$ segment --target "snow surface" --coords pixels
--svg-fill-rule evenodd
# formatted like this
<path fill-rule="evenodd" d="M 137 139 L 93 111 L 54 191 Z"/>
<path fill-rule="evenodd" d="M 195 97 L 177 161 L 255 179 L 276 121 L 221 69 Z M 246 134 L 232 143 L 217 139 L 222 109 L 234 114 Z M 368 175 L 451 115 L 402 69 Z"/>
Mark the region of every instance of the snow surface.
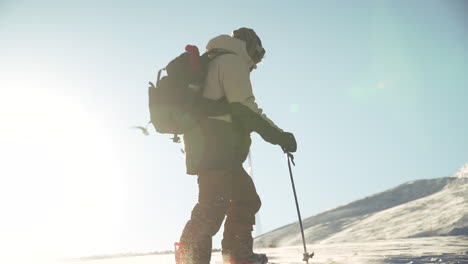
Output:
<path fill-rule="evenodd" d="M 468 238 L 461 236 L 448 236 L 446 237 L 431 237 L 375 241 L 361 242 L 353 242 L 318 244 L 309 244 L 308 248 L 310 252 L 314 251 L 315 255 L 308 263 L 313 264 L 363 264 L 408 263 L 415 264 L 438 263 L 443 264 L 468 263 Z M 66 261 L 60 264 L 125 264 L 129 263 L 134 264 L 171 264 L 175 263 L 173 254 L 166 255 L 155 255 L 134 257 L 116 258 L 82 261 Z M 303 263 L 302 258 L 303 248 L 300 246 L 289 247 L 258 249 L 258 252 L 266 253 L 272 263 L 285 264 L 292 264 Z M 221 258 L 220 253 L 214 253 L 212 257 L 212 264 L 221 264 Z"/>
<path fill-rule="evenodd" d="M 344 263 L 402 263 L 413 264 L 432 263 L 455 264 L 468 263 L 468 164 L 465 165 L 451 177 L 425 180 L 412 181 L 380 193 L 344 205 L 304 219 L 305 233 L 309 252 L 315 251 L 315 256 L 309 263 L 339 264 Z M 255 238 L 256 251 L 266 253 L 269 257 L 271 262 L 284 264 L 303 263 L 302 258 L 303 248 L 298 223 L 296 222 Z M 62 263 L 109 264 L 124 264 L 175 263 L 173 254 L 153 255 L 100 259 L 74 260 L 62 261 Z M 214 253 L 211 264 L 221 264 L 220 253 Z"/>

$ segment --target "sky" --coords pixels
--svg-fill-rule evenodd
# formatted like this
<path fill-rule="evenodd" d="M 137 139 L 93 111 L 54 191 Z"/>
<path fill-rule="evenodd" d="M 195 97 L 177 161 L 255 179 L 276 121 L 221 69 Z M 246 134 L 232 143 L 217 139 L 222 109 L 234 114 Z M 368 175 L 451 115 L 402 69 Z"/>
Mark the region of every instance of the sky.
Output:
<path fill-rule="evenodd" d="M 287 3 L 279 1 L 52 1 L 0 0 L 0 207 L 2 211 L 0 222 L 0 247 L 10 256 L 49 256 L 68 257 L 127 252 L 145 252 L 169 249 L 178 239 L 197 197 L 196 177 L 185 175 L 184 159 L 180 146 L 171 142 L 168 135 L 157 134 L 153 129 L 148 137 L 130 127 L 145 124 L 150 119 L 147 104 L 147 82 L 155 80 L 157 71 L 182 52 L 186 44 L 193 44 L 203 49 L 209 39 L 241 27 L 251 27 L 258 33 L 266 50 L 266 57 L 251 75 L 256 102 L 278 126 L 295 134 L 298 144 L 294 174 L 302 215 L 307 217 L 412 180 L 450 176 L 468 161 L 468 8 L 467 1 L 291 1 Z M 297 220 L 285 156 L 278 146 L 269 145 L 257 135 L 253 135 L 252 156 L 253 178 L 264 205 L 257 217 L 256 234 L 261 234 Z M 220 235 L 215 236 L 215 247 L 219 247 Z"/>

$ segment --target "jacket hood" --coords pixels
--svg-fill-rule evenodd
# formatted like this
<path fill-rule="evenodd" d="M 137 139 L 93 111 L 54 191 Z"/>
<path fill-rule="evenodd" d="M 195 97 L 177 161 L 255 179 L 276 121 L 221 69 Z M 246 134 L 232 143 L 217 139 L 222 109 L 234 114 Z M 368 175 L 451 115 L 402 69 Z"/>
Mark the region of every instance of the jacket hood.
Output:
<path fill-rule="evenodd" d="M 246 61 L 250 67 L 255 64 L 249 55 L 248 55 L 246 47 L 246 43 L 242 40 L 235 38 L 228 35 L 220 35 L 210 40 L 207 45 L 206 48 L 207 51 L 211 51 L 217 49 L 232 52 L 236 54 Z"/>

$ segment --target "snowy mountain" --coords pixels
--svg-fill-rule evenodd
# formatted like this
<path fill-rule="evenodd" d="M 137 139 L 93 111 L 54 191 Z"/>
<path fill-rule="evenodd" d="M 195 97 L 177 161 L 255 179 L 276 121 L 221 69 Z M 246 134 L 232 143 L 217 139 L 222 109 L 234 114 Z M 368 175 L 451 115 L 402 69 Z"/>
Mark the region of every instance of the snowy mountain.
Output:
<path fill-rule="evenodd" d="M 468 178 L 468 163 L 466 163 L 461 169 L 454 174 L 453 173 L 452 177 L 461 178 Z"/>
<path fill-rule="evenodd" d="M 450 177 L 412 181 L 388 190 L 350 203 L 324 212 L 303 220 L 307 243 L 327 243 L 365 241 L 432 236 L 461 235 L 468 235 L 468 164 L 465 164 L 459 171 Z M 299 245 L 301 240 L 298 222 L 279 228 L 256 238 L 255 247 L 269 247 Z"/>

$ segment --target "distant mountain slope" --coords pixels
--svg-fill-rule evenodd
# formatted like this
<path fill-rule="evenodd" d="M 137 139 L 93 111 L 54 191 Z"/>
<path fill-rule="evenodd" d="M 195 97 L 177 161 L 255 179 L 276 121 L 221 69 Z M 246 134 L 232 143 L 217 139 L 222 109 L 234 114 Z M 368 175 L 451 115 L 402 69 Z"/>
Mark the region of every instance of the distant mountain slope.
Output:
<path fill-rule="evenodd" d="M 372 240 L 402 238 L 436 235 L 455 235 L 468 234 L 468 178 L 455 173 L 454 177 L 450 177 L 409 182 L 388 190 L 324 212 L 303 220 L 307 243 L 320 242 L 368 241 Z M 296 245 L 302 243 L 297 222 L 272 231 L 256 238 L 254 243 L 257 247 L 280 246 Z"/>

